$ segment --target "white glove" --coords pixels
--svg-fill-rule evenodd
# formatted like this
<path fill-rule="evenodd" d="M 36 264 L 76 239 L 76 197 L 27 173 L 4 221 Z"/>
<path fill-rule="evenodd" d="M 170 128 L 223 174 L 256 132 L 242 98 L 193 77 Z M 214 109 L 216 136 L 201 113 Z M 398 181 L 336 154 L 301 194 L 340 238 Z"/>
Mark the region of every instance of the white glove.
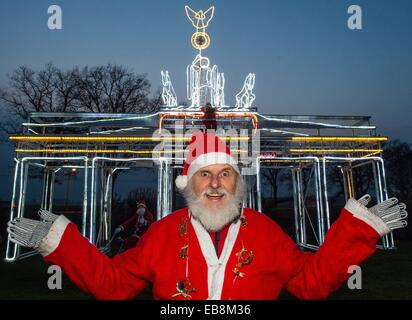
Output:
<path fill-rule="evenodd" d="M 17 218 L 13 220 L 8 222 L 8 226 L 7 231 L 10 237 L 10 241 L 24 247 L 29 247 L 34 249 L 38 248 L 41 241 L 48 233 L 53 223 L 58 217 L 58 216 L 44 209 L 40 209 L 38 213 L 40 217 L 43 221 L 39 221 L 25 218 Z"/>
<path fill-rule="evenodd" d="M 398 199 L 393 197 L 375 205 L 367 210 L 372 213 L 381 219 L 386 224 L 389 229 L 393 230 L 406 227 L 408 222 L 404 220 L 408 215 L 406 209 L 406 205 L 403 203 L 398 203 Z M 370 202 L 371 198 L 370 194 L 366 194 L 359 199 L 358 202 L 365 206 Z"/>

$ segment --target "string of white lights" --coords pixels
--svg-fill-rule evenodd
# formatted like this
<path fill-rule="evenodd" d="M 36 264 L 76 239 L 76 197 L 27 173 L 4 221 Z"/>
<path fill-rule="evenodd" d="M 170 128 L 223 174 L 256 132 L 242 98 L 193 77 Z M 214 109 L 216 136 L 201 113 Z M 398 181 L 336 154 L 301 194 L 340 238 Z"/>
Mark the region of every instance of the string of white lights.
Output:
<path fill-rule="evenodd" d="M 168 71 L 161 71 L 162 82 L 163 86 L 162 97 L 163 103 L 168 107 L 177 107 L 178 103 L 177 102 L 177 96 L 176 94 L 169 75 Z"/>
<path fill-rule="evenodd" d="M 353 129 L 367 129 L 371 130 L 377 128 L 374 126 L 353 126 L 334 124 L 329 124 L 320 122 L 304 121 L 294 120 L 275 118 L 277 117 L 268 117 L 263 115 L 256 112 L 253 113 L 266 120 L 271 121 L 275 121 L 283 123 L 284 123 L 307 124 L 331 128 Z"/>
<path fill-rule="evenodd" d="M 193 60 L 191 65 L 188 65 L 186 70 L 187 76 L 187 98 L 191 100 L 191 104 L 186 110 L 198 109 L 203 106 L 209 101 L 214 107 L 221 108 L 225 106 L 224 95 L 224 89 L 225 81 L 224 74 L 219 72 L 217 65 L 210 66 L 210 59 L 199 54 Z"/>
<path fill-rule="evenodd" d="M 265 128 L 261 128 L 257 130 L 266 131 L 274 132 L 276 133 L 289 134 L 301 136 L 309 136 L 309 134 L 307 134 L 296 132 L 284 130 L 277 129 Z M 259 138 L 262 140 L 263 137 Z"/>
<path fill-rule="evenodd" d="M 105 122 L 121 121 L 128 120 L 134 120 L 145 119 L 149 118 L 154 117 L 160 114 L 160 112 L 157 112 L 152 114 L 141 116 L 131 116 L 120 118 L 115 118 L 103 119 L 93 120 L 73 121 L 69 122 L 51 123 L 22 123 L 23 126 L 32 127 L 44 127 L 63 126 L 76 125 L 85 124 L 89 124 Z"/>
<path fill-rule="evenodd" d="M 252 104 L 256 97 L 253 91 L 255 83 L 255 74 L 251 73 L 249 73 L 245 80 L 241 91 L 235 96 L 236 102 L 235 108 L 232 110 L 248 110 L 251 108 Z"/>
<path fill-rule="evenodd" d="M 129 128 L 125 128 L 114 130 L 97 131 L 93 131 L 89 133 L 92 134 L 107 134 L 119 132 L 126 132 L 135 130 L 144 129 L 149 129 L 151 128 L 141 127 L 131 127 Z"/>

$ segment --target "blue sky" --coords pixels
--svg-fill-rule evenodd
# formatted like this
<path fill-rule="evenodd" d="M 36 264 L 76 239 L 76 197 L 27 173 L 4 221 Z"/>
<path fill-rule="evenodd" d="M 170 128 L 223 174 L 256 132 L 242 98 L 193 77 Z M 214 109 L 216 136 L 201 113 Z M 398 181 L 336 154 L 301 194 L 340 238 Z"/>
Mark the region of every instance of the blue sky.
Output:
<path fill-rule="evenodd" d="M 380 134 L 411 142 L 412 98 L 412 1 L 404 0 L 281 0 L 220 0 L 216 1 L 136 0 L 99 1 L 95 0 L 35 0 L 0 0 L 0 87 L 8 84 L 6 75 L 22 64 L 39 70 L 49 61 L 62 68 L 102 65 L 109 62 L 123 65 L 139 73 L 147 73 L 154 91 L 161 86 L 160 70 L 169 70 L 180 102 L 186 100 L 186 65 L 190 63 L 196 54 L 189 41 L 193 28 L 184 13 L 184 5 L 189 4 L 194 10 L 205 9 L 215 4 L 215 16 L 207 30 L 213 41 L 204 54 L 226 74 L 226 103 L 233 105 L 235 95 L 240 89 L 248 72 L 256 72 L 255 103 L 260 112 L 274 114 L 306 114 L 370 115 Z M 47 29 L 48 6 L 58 4 L 63 10 L 63 30 L 52 30 Z M 363 30 L 354 31 L 347 28 L 348 8 L 352 3 L 362 7 Z M 10 153 L 2 146 L 2 151 Z"/>

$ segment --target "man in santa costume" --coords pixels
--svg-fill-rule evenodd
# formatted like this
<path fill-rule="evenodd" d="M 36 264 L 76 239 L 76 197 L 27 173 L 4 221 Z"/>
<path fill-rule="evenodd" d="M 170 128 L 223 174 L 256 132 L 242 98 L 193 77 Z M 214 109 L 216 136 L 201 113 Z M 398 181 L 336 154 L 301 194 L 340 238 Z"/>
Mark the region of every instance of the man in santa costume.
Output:
<path fill-rule="evenodd" d="M 127 250 L 134 247 L 138 241 L 148 229 L 153 222 L 153 216 L 151 212 L 147 208 L 146 202 L 142 199 L 137 202 L 137 207 L 136 214 L 131 217 L 124 222 L 118 227 L 114 230 L 114 235 L 118 235 L 123 232 L 125 232 L 129 235 L 124 239 L 118 237 L 122 243 L 123 249 Z"/>
<path fill-rule="evenodd" d="M 205 127 L 206 130 L 216 130 L 217 128 L 216 112 L 216 108 L 213 107 L 209 101 L 205 106 L 201 107 L 201 110 L 204 114 L 203 119 L 203 123 Z"/>
<path fill-rule="evenodd" d="M 152 225 L 135 247 L 111 259 L 102 253 L 80 234 L 76 226 L 63 216 L 57 216 L 45 210 L 40 211 L 42 222 L 22 218 L 9 222 L 8 231 L 12 240 L 20 245 L 34 247 L 49 263 L 57 265 L 82 289 L 93 294 L 97 299 L 132 299 L 151 283 L 154 299 L 276 299 L 283 287 L 301 299 L 323 299 L 343 284 L 348 276 L 348 268 L 352 265 L 358 265 L 375 251 L 377 241 L 391 230 L 405 226 L 405 205 L 392 198 L 369 209 L 365 207 L 371 198 L 367 195 L 358 200 L 349 199 L 338 218 L 328 232 L 324 243 L 316 253 L 302 251 L 276 223 L 265 215 L 252 209 L 241 207 L 245 194 L 245 185 L 236 162 L 225 143 L 213 134 L 196 133 L 192 138 L 183 172 L 176 180 L 176 184 L 183 194 L 188 206 L 170 214 Z"/>

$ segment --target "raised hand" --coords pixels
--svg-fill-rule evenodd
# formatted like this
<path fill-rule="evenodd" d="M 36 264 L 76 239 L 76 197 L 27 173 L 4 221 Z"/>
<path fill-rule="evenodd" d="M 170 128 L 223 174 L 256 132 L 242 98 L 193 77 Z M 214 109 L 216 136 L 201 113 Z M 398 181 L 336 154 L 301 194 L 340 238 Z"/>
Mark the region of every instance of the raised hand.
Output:
<path fill-rule="evenodd" d="M 7 231 L 10 237 L 10 241 L 24 247 L 37 248 L 42 240 L 47 234 L 50 230 L 51 226 L 58 216 L 44 209 L 40 209 L 39 214 L 41 221 L 25 218 L 17 218 L 12 220 L 8 222 L 8 226 Z"/>
<path fill-rule="evenodd" d="M 375 205 L 374 207 L 368 208 L 369 212 L 370 212 L 382 219 L 391 230 L 407 227 L 407 222 L 405 219 L 407 218 L 408 214 L 406 210 L 406 205 L 403 203 L 399 203 L 397 198 L 393 197 Z M 370 194 L 366 194 L 357 201 L 366 207 L 369 202 L 370 202 L 371 198 Z"/>

